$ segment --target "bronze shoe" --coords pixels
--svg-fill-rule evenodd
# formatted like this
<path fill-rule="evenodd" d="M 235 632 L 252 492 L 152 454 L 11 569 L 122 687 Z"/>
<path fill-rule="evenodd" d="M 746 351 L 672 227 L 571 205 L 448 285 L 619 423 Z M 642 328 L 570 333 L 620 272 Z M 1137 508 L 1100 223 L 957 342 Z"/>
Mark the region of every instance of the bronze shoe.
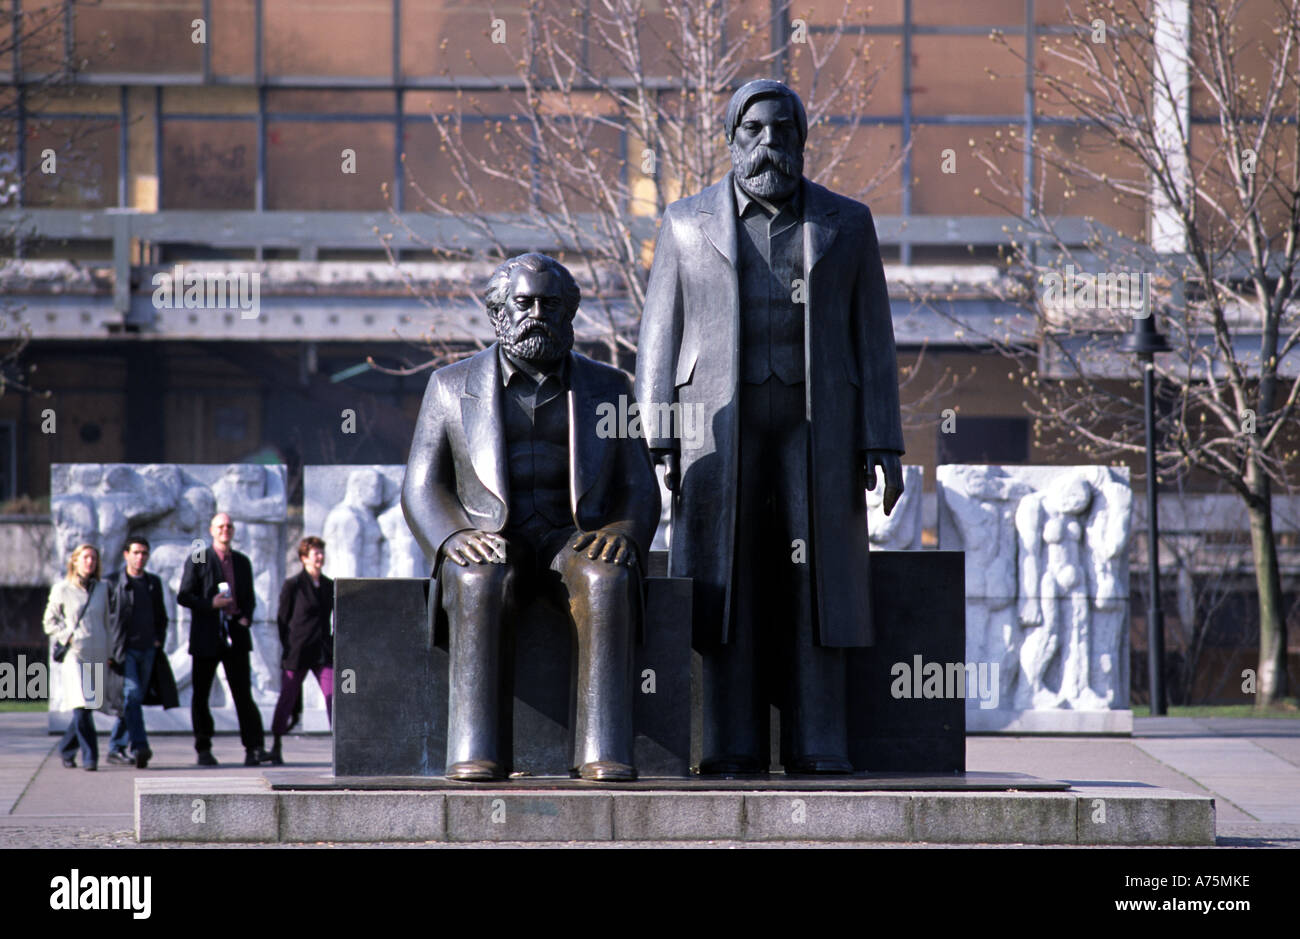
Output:
<path fill-rule="evenodd" d="M 613 761 L 596 761 L 583 764 L 579 769 L 579 776 L 583 779 L 593 781 L 606 781 L 615 782 L 636 780 L 637 776 L 635 768 L 630 765 Z"/>
<path fill-rule="evenodd" d="M 446 778 L 462 781 L 479 782 L 501 779 L 504 775 L 497 763 L 486 760 L 469 760 L 455 763 L 447 769 Z"/>

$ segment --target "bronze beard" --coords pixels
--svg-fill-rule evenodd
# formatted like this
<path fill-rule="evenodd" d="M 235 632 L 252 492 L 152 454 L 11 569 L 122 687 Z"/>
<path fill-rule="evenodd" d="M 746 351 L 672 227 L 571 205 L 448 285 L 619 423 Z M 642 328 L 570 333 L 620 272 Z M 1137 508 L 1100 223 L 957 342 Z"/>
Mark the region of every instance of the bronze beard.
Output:
<path fill-rule="evenodd" d="M 729 146 L 735 176 L 742 189 L 765 200 L 784 201 L 793 195 L 803 174 L 803 156 L 801 150 L 791 154 L 777 148 L 761 145 L 746 153 L 733 141 Z"/>
<path fill-rule="evenodd" d="M 490 311 L 490 317 L 503 350 L 514 359 L 526 362 L 537 367 L 547 367 L 553 365 L 571 350 L 574 342 L 574 332 L 570 315 L 554 330 L 550 324 L 534 320 L 526 320 L 517 327 L 512 326 L 511 319 L 504 309 Z"/>

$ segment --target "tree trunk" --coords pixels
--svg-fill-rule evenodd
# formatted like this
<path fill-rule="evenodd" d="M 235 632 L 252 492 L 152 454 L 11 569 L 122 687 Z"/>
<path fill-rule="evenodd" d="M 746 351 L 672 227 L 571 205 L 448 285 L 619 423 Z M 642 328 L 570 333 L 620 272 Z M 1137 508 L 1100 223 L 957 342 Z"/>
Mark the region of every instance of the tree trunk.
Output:
<path fill-rule="evenodd" d="M 1272 517 L 1271 483 L 1266 474 L 1261 471 L 1248 474 L 1248 482 L 1255 497 L 1248 504 L 1253 558 L 1258 592 L 1260 636 L 1256 708 L 1263 708 L 1280 704 L 1288 694 L 1287 655 L 1287 629 L 1282 607 L 1282 594 L 1276 543 Z"/>

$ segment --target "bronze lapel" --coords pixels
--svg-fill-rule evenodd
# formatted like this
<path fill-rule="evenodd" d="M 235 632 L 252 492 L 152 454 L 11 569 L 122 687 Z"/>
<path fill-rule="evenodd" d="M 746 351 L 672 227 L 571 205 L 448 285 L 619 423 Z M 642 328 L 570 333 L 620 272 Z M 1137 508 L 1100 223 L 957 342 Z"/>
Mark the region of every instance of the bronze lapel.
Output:
<path fill-rule="evenodd" d="M 504 441 L 503 391 L 500 378 L 497 345 L 494 344 L 471 359 L 464 392 L 461 399 L 463 425 L 471 462 L 481 482 L 504 506 L 508 505 L 508 479 Z"/>

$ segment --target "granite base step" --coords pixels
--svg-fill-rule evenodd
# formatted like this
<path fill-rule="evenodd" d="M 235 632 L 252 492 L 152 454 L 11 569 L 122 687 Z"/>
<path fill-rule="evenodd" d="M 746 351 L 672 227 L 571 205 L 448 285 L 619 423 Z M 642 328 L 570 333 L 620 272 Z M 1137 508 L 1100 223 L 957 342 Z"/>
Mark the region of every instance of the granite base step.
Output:
<path fill-rule="evenodd" d="M 541 779 L 526 787 L 502 784 L 486 788 L 400 789 L 274 789 L 265 778 L 204 776 L 135 780 L 135 832 L 139 842 L 262 843 L 365 842 L 629 842 L 696 841 L 1084 845 L 1212 845 L 1216 842 L 1214 798 L 1136 784 L 996 791 L 985 789 L 783 789 L 779 778 L 764 785 L 742 780 L 736 789 L 646 788 L 635 790 L 547 787 Z"/>

